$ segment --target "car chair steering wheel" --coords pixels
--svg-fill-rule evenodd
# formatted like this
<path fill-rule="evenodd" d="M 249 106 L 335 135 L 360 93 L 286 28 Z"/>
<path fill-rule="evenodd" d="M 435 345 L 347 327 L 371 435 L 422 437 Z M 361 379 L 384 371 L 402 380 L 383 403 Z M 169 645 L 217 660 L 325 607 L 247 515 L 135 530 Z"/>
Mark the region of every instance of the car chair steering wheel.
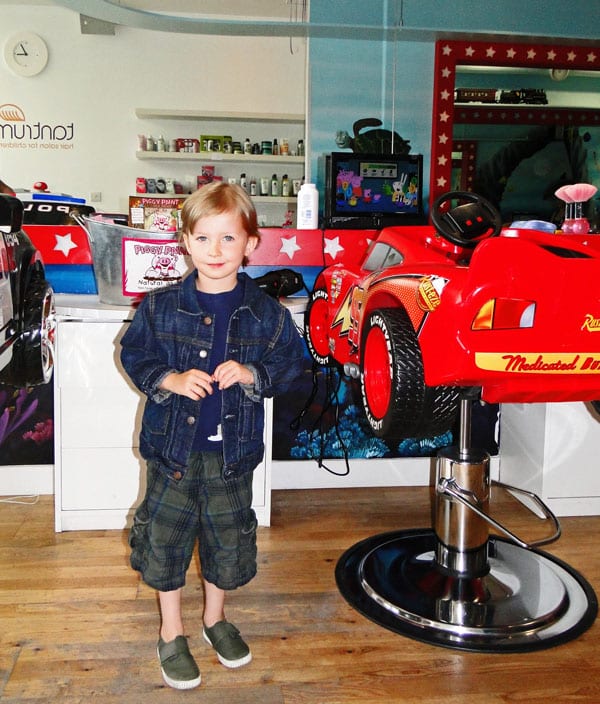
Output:
<path fill-rule="evenodd" d="M 521 495 L 534 514 L 552 523 L 552 534 L 539 541 L 525 542 L 489 515 L 490 491 L 489 454 L 471 447 L 471 399 L 466 392 L 461 400 L 460 438 L 457 446 L 445 448 L 438 453 L 434 492 L 432 528 L 401 530 L 375 535 L 352 546 L 340 558 L 336 567 L 336 579 L 339 590 L 352 607 L 379 625 L 405 636 L 431 644 L 462 650 L 485 652 L 525 652 L 555 646 L 576 638 L 593 624 L 598 612 L 597 598 L 590 584 L 575 570 L 557 558 L 535 548 L 559 538 L 560 527 L 556 518 L 535 494 L 494 481 L 514 496 Z M 490 526 L 503 535 L 490 535 Z"/>
<path fill-rule="evenodd" d="M 502 227 L 501 215 L 495 206 L 486 199 L 475 193 L 459 191 L 452 191 L 439 196 L 432 206 L 430 215 L 433 224 L 437 232 L 444 238 L 453 244 L 465 248 L 474 248 L 481 240 L 499 235 Z M 457 200 L 461 203 L 447 209 L 443 208 L 446 204 Z"/>

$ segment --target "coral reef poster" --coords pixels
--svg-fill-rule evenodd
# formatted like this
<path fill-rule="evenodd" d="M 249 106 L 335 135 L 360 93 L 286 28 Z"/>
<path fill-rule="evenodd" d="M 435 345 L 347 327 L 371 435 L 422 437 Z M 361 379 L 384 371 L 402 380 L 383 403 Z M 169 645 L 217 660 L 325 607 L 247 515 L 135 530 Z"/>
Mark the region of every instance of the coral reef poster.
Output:
<path fill-rule="evenodd" d="M 23 465 L 54 464 L 53 413 L 53 384 L 48 384 L 31 388 L 18 388 L 4 385 L 0 386 L 0 465 Z"/>
<path fill-rule="evenodd" d="M 422 440 L 407 439 L 393 446 L 374 436 L 367 422 L 357 394 L 356 382 L 343 377 L 334 369 L 319 367 L 314 368 L 307 356 L 303 373 L 292 390 L 274 400 L 273 440 L 272 451 L 274 460 L 312 460 L 340 458 L 367 459 L 371 458 L 431 456 L 441 447 L 452 444 L 452 433 L 440 437 Z"/>
<path fill-rule="evenodd" d="M 343 376 L 334 368 L 314 366 L 306 349 L 303 373 L 289 393 L 274 398 L 272 455 L 274 460 L 317 460 L 342 458 L 357 459 L 419 457 L 435 456 L 440 448 L 454 444 L 458 435 L 458 427 L 436 437 L 420 439 L 408 438 L 393 444 L 375 436 L 368 425 L 359 396 L 358 382 Z M 484 404 L 474 401 L 472 408 L 472 421 L 471 432 L 473 445 L 494 455 L 498 453 L 497 431 L 499 412 L 498 404 Z"/>

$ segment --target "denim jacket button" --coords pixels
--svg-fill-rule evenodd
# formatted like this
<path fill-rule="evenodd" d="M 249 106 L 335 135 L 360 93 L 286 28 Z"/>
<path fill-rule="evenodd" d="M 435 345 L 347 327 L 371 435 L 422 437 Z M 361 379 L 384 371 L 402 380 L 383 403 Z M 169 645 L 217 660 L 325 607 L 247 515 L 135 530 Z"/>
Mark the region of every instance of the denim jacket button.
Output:
<path fill-rule="evenodd" d="M 224 478 L 229 479 L 227 478 L 231 478 L 234 474 L 234 471 L 232 470 L 225 470 L 223 474 Z"/>
<path fill-rule="evenodd" d="M 193 416 L 188 416 L 186 420 L 187 424 L 189 425 L 193 425 L 196 421 L 195 417 Z"/>
<path fill-rule="evenodd" d="M 178 470 L 173 473 L 173 478 L 176 480 L 180 480 L 182 477 L 183 476 L 181 471 Z"/>
<path fill-rule="evenodd" d="M 203 323 L 207 326 L 211 325 L 212 323 L 212 318 L 209 316 L 207 316 L 203 318 Z"/>
<path fill-rule="evenodd" d="M 205 358 L 209 355 L 208 354 L 207 350 L 203 349 L 201 351 L 200 349 L 199 356 L 201 358 Z"/>

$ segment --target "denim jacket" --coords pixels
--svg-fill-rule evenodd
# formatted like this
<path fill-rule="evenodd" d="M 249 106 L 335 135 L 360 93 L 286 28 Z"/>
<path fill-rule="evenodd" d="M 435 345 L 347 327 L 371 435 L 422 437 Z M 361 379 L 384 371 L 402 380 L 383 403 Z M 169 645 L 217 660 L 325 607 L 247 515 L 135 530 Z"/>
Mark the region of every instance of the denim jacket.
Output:
<path fill-rule="evenodd" d="M 180 372 L 195 368 L 211 373 L 208 368 L 214 328 L 210 316 L 200 308 L 196 293 L 196 275 L 194 271 L 179 284 L 155 290 L 145 296 L 121 342 L 121 361 L 132 381 L 147 397 L 143 416 L 140 440 L 140 452 L 144 458 L 158 461 L 164 471 L 174 478 L 182 478 L 188 464 L 198 416 L 202 411 L 202 400 L 198 401 L 160 389 L 159 384 L 170 372 Z M 239 272 L 238 279 L 243 288 L 243 303 L 231 316 L 227 337 L 225 359 L 233 359 L 251 368 L 255 384 L 248 386 L 236 384 L 222 392 L 223 478 L 228 479 L 252 470 L 261 462 L 264 452 L 264 399 L 286 390 L 300 374 L 303 351 L 302 341 L 289 312 L 278 302 L 264 293 L 248 275 Z"/>

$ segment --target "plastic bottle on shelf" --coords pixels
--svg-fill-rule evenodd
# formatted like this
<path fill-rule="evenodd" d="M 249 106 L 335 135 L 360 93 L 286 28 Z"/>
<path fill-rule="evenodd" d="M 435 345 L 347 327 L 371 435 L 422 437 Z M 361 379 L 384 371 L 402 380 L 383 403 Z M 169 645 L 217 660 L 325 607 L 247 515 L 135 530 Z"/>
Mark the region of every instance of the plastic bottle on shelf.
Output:
<path fill-rule="evenodd" d="M 297 156 L 301 157 L 305 156 L 305 150 L 303 138 L 298 140 L 297 149 Z"/>
<path fill-rule="evenodd" d="M 281 195 L 284 197 L 289 197 L 290 195 L 290 184 L 289 179 L 287 174 L 284 174 L 282 178 L 281 187 Z"/>
<path fill-rule="evenodd" d="M 250 180 L 250 195 L 252 196 L 256 196 L 257 194 L 257 184 L 256 179 L 253 175 Z"/>
<path fill-rule="evenodd" d="M 271 196 L 279 196 L 279 182 L 276 174 L 273 174 L 271 181 Z"/>
<path fill-rule="evenodd" d="M 279 152 L 279 147 L 277 138 L 275 138 L 273 139 L 272 150 L 272 154 L 275 155 L 279 155 L 280 151 Z"/>
<path fill-rule="evenodd" d="M 319 195 L 315 184 L 311 183 L 304 183 L 301 187 L 298 195 L 297 218 L 297 229 L 318 229 L 318 209 Z"/>
<path fill-rule="evenodd" d="M 244 142 L 244 153 L 247 154 L 251 154 L 252 152 L 252 145 L 249 138 L 246 138 Z"/>
<path fill-rule="evenodd" d="M 247 179 L 245 173 L 241 173 L 240 176 L 240 185 L 243 189 L 247 191 L 248 189 Z"/>

